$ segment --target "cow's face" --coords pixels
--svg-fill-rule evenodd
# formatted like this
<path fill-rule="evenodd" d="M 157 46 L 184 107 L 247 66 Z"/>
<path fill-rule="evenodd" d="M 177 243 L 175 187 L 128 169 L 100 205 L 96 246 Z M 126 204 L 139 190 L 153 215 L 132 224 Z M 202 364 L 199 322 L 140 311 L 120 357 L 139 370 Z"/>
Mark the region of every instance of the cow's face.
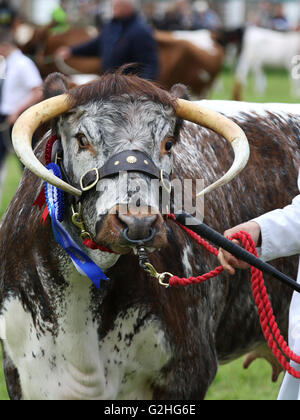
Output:
<path fill-rule="evenodd" d="M 23 115 L 14 127 L 13 142 L 17 153 L 22 159 L 25 166 L 42 179 L 73 195 L 80 196 L 86 228 L 100 244 L 108 245 L 116 253 L 123 254 L 141 246 L 151 249 L 158 249 L 166 244 L 167 239 L 160 207 L 159 179 L 163 179 L 164 188 L 168 189 L 168 179 L 172 170 L 172 148 L 178 137 L 181 118 L 212 129 L 229 141 L 235 151 L 235 160 L 229 171 L 220 179 L 205 189 L 202 194 L 207 193 L 231 181 L 245 166 L 249 157 L 249 147 L 245 134 L 238 126 L 220 114 L 208 110 L 199 105 L 178 98 L 186 95 L 181 86 L 176 86 L 171 95 L 151 83 L 134 76 L 124 76 L 118 72 L 111 75 L 105 75 L 97 82 L 74 89 L 68 92 L 63 79 L 60 75 L 54 74 L 46 83 L 46 96 L 59 96 L 34 107 Z M 60 138 L 63 151 L 62 159 L 66 181 L 64 182 L 45 169 L 35 156 L 29 144 L 33 131 L 40 124 L 55 117 L 55 132 Z M 69 207 L 67 211 L 66 224 L 70 219 L 71 211 Z M 94 181 L 85 183 L 94 173 Z M 164 211 L 170 210 L 163 206 Z"/>
<path fill-rule="evenodd" d="M 107 246 L 117 253 L 122 254 L 127 253 L 141 244 L 149 249 L 158 249 L 164 246 L 167 241 L 161 207 L 161 185 L 166 187 L 170 186 L 169 178 L 172 171 L 172 149 L 178 137 L 181 121 L 176 118 L 172 100 L 172 96 L 147 82 L 142 82 L 136 77 L 135 81 L 150 91 L 142 93 L 133 84 L 128 94 L 126 85 L 124 91 L 109 95 L 103 91 L 104 80 L 103 85 L 98 84 L 98 88 L 101 92 L 96 94 L 94 89 L 73 90 L 69 93 L 75 98 L 76 105 L 57 119 L 56 130 L 62 144 L 64 169 L 68 176 L 69 183 L 78 188 L 84 175 L 95 177 L 95 168 L 101 173 L 99 181 L 88 191 L 84 193 L 81 200 L 85 226 L 99 244 Z M 49 96 L 66 91 L 64 81 L 56 76 L 45 86 Z M 173 96 L 186 93 L 178 85 L 172 92 Z M 100 170 L 108 164 L 113 168 L 103 175 Z M 80 99 L 83 91 L 85 96 L 84 100 Z M 141 163 L 145 170 L 140 170 Z M 128 153 L 124 158 L 122 152 Z M 158 91 L 153 95 L 153 89 Z M 164 210 L 169 210 L 165 205 Z"/>
<path fill-rule="evenodd" d="M 117 168 L 132 166 L 132 171 L 116 171 L 101 179 L 93 189 L 85 194 L 82 201 L 84 219 L 86 226 L 98 243 L 108 246 L 118 253 L 127 253 L 140 242 L 149 248 L 161 248 L 166 242 L 166 233 L 160 207 L 159 180 L 138 171 L 134 171 L 137 151 L 145 154 L 138 156 L 147 167 L 153 162 L 159 173 L 163 172 L 166 176 L 172 173 L 172 159 L 171 150 L 174 144 L 177 128 L 173 109 L 143 98 L 134 98 L 128 95 L 124 95 L 116 99 L 101 100 L 81 106 L 60 118 L 58 124 L 58 132 L 61 139 L 64 152 L 64 167 L 74 185 L 79 185 L 82 176 L 94 168 L 100 169 L 109 162 Z M 122 163 L 118 157 L 120 152 L 133 151 Z"/>

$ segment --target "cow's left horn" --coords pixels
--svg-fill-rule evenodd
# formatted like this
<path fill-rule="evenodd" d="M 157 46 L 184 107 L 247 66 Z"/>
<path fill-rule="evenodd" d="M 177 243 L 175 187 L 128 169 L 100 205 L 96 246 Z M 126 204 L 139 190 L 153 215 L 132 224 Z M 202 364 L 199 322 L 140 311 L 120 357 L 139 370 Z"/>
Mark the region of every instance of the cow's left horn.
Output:
<path fill-rule="evenodd" d="M 24 165 L 26 167 L 37 176 L 62 190 L 76 196 L 81 196 L 81 191 L 66 183 L 54 175 L 44 167 L 34 154 L 32 148 L 32 138 L 34 133 L 39 126 L 48 121 L 66 112 L 72 107 L 67 94 L 54 97 L 40 103 L 30 108 L 22 114 L 15 124 L 12 134 L 12 140 L 15 151 L 18 157 Z"/>
<path fill-rule="evenodd" d="M 235 154 L 235 159 L 233 164 L 229 171 L 220 179 L 216 182 L 203 190 L 199 195 L 203 195 L 212 191 L 230 182 L 244 169 L 248 162 L 250 154 L 249 144 L 246 136 L 243 130 L 239 126 L 229 119 L 221 114 L 203 107 L 197 103 L 179 99 L 176 100 L 176 112 L 177 116 L 183 119 L 197 124 L 212 130 L 226 139 L 231 145 Z"/>

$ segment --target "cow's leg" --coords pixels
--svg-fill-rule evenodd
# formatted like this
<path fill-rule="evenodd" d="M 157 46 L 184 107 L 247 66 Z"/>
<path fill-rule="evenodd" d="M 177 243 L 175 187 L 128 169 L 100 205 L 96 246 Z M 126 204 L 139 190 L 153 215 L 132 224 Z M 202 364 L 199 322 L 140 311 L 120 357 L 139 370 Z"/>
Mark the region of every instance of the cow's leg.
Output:
<path fill-rule="evenodd" d="M 267 86 L 267 79 L 262 67 L 258 62 L 253 69 L 253 72 L 255 80 L 255 90 L 258 94 L 262 95 L 265 93 Z"/>
<path fill-rule="evenodd" d="M 231 98 L 235 101 L 242 101 L 243 99 L 243 85 L 237 80 L 236 79 L 234 83 L 233 94 L 233 98 Z"/>
<path fill-rule="evenodd" d="M 242 92 L 247 86 L 248 82 L 248 78 L 250 70 L 251 60 L 248 55 L 250 54 L 246 53 L 245 53 L 240 56 L 240 57 L 238 61 L 235 73 L 235 75 L 233 93 L 233 100 L 239 101 L 243 100 L 243 92 Z"/>
<path fill-rule="evenodd" d="M 216 376 L 218 368 L 218 362 L 213 342 L 208 336 L 202 341 L 202 345 L 193 355 L 193 351 L 186 349 L 186 352 L 181 353 L 180 360 L 175 356 L 173 360 L 166 366 L 162 372 L 164 386 L 155 387 L 153 396 L 155 400 L 204 400 L 208 390 Z"/>
<path fill-rule="evenodd" d="M 243 367 L 246 369 L 256 360 L 260 358 L 265 359 L 271 365 L 272 369 L 272 382 L 277 382 L 278 378 L 280 374 L 284 370 L 280 364 L 278 362 L 269 348 L 266 344 L 264 344 L 252 352 L 248 354 L 247 355 L 244 362 Z"/>
<path fill-rule="evenodd" d="M 290 82 L 291 96 L 297 98 L 299 98 L 300 96 L 300 79 L 298 78 L 293 77 L 293 75 L 290 71 L 289 76 L 290 74 Z"/>

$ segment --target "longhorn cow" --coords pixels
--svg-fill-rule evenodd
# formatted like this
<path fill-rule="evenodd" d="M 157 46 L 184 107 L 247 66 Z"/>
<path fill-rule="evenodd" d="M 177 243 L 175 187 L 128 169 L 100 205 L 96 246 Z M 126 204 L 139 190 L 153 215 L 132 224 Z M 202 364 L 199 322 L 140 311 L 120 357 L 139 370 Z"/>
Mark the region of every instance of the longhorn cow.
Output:
<path fill-rule="evenodd" d="M 17 192 L 1 223 L 0 238 L 0 329 L 4 368 L 9 396 L 14 399 L 203 399 L 216 374 L 218 366 L 258 347 L 264 342 L 251 293 L 248 272 L 237 273 L 234 279 L 225 274 L 214 280 L 198 286 L 163 288 L 140 267 L 134 251 L 143 244 L 154 267 L 160 272 L 170 271 L 176 275 L 187 277 L 204 273 L 217 266 L 216 258 L 208 254 L 171 220 L 161 217 L 159 200 L 148 192 L 143 193 L 139 214 L 121 213 L 121 206 L 130 203 L 135 191 L 123 185 L 116 197 L 109 188 L 120 183 L 117 166 L 128 168 L 128 162 L 121 160 L 130 153 L 132 164 L 142 156 L 145 166 L 127 174 L 130 180 L 143 179 L 146 184 L 159 172 L 182 180 L 202 178 L 213 186 L 206 188 L 205 222 L 220 232 L 231 226 L 288 203 L 297 192 L 296 175 L 300 163 L 299 140 L 299 117 L 293 113 L 263 110 L 256 112 L 234 113 L 233 118 L 243 128 L 249 139 L 252 156 L 246 169 L 238 175 L 247 162 L 249 150 L 244 132 L 231 120 L 199 104 L 180 99 L 185 93 L 182 87 L 176 86 L 169 93 L 144 80 L 120 73 L 104 75 L 99 81 L 68 91 L 61 75 L 51 75 L 46 82 L 47 100 L 26 112 L 16 124 L 13 135 L 15 149 L 26 168 Z M 66 192 L 63 227 L 77 245 L 110 278 L 97 289 L 86 276 L 78 272 L 68 254 L 54 239 L 50 218 L 41 224 L 41 210 L 33 204 L 43 184 L 42 179 Z M 44 121 L 52 121 L 52 135 L 57 136 L 56 155 L 64 174 L 62 180 L 44 167 L 47 137 L 41 140 L 33 154 L 31 146 L 32 133 Z M 281 330 L 286 333 L 290 291 L 276 281 L 266 278 L 275 313 Z M 82 221 L 95 242 L 110 249 L 113 253 L 83 248 L 79 229 L 72 222 L 72 205 L 76 207 L 80 201 L 82 208 Z M 292 277 L 296 275 L 296 260 L 278 262 L 277 267 Z M 230 142 L 235 154 L 235 164 L 224 177 L 232 156 Z M 230 111 L 229 104 L 225 103 L 222 110 Z"/>

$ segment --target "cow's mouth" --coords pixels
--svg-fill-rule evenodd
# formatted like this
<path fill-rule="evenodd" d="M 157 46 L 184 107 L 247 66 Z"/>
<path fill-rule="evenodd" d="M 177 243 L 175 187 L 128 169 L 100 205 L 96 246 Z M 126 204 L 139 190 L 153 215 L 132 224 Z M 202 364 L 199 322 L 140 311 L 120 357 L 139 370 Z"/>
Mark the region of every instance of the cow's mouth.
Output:
<path fill-rule="evenodd" d="M 119 214 L 118 207 L 113 209 L 96 224 L 96 241 L 100 244 L 107 246 L 115 252 L 121 254 L 126 254 L 133 251 L 142 246 L 151 252 L 152 251 L 160 249 L 167 245 L 167 236 L 163 218 L 161 214 L 140 213 L 136 215 L 128 214 Z"/>

